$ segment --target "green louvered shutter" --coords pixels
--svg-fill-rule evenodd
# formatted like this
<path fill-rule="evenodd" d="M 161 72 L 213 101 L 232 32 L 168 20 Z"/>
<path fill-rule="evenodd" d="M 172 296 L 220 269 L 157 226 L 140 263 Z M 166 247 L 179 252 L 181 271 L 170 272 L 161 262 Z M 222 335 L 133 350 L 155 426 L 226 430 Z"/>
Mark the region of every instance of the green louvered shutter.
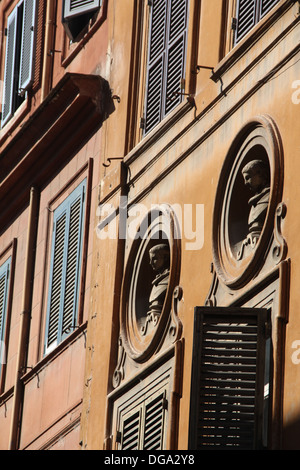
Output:
<path fill-rule="evenodd" d="M 145 121 L 144 132 L 145 134 L 155 127 L 164 117 L 182 101 L 182 96 L 175 93 L 181 91 L 181 80 L 184 76 L 185 70 L 186 41 L 187 25 L 188 1 L 184 0 L 153 0 L 150 7 L 149 47 L 148 52 L 147 74 L 145 100 Z"/>
<path fill-rule="evenodd" d="M 45 352 L 47 352 L 54 347 L 66 336 L 73 331 L 77 319 L 79 286 L 79 277 L 81 260 L 84 211 L 85 180 L 55 211 L 54 217 L 50 279 L 47 320 Z"/>
<path fill-rule="evenodd" d="M 2 111 L 2 120 L 1 124 L 2 128 L 8 120 L 12 117 L 14 110 L 14 101 L 15 79 L 15 58 L 16 54 L 17 32 L 17 23 L 18 11 L 16 7 L 8 18 L 7 26 L 6 49 L 5 60 L 4 83 L 3 88 Z"/>
<path fill-rule="evenodd" d="M 213 450 L 252 450 L 262 448 L 267 441 L 266 433 L 268 414 L 267 410 L 269 401 L 266 392 L 269 388 L 270 379 L 269 375 L 270 319 L 269 311 L 265 309 L 254 308 L 208 307 L 196 307 L 195 315 L 193 357 L 191 387 L 189 448 L 196 450 L 208 449 Z"/>
<path fill-rule="evenodd" d="M 34 62 L 34 52 L 36 32 L 37 3 L 37 1 L 39 0 L 24 0 L 23 13 L 22 37 L 21 46 L 20 70 L 19 79 L 19 91 L 24 92 L 31 84 L 33 80 Z"/>
<path fill-rule="evenodd" d="M 10 269 L 11 261 L 10 257 L 0 268 L 0 372 L 1 370 L 1 366 L 5 361 L 5 350 L 4 337 L 5 333 L 6 317 L 8 297 L 8 289 Z"/>

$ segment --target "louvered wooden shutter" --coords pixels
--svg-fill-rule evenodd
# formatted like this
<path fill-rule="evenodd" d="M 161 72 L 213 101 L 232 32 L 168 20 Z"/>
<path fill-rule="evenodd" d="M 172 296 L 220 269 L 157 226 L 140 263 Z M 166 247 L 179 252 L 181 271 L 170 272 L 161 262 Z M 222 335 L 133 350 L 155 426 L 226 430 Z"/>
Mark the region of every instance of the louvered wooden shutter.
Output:
<path fill-rule="evenodd" d="M 36 32 L 37 3 L 37 0 L 24 0 L 23 4 L 24 4 L 22 32 L 21 53 L 20 65 L 19 86 L 19 91 L 21 92 L 27 89 L 31 84 L 33 80 L 34 62 L 34 52 Z"/>
<path fill-rule="evenodd" d="M 158 124 L 164 116 L 176 106 L 182 99 L 181 95 L 175 93 L 180 91 L 180 81 L 184 77 L 185 59 L 188 1 L 184 0 L 153 0 L 151 5 L 149 35 L 149 43 L 146 90 L 145 111 L 145 133 L 149 132 L 152 128 Z"/>
<path fill-rule="evenodd" d="M 167 57 L 166 86 L 166 93 L 164 114 L 166 114 L 182 101 L 180 84 L 181 80 L 184 76 L 185 62 L 186 40 L 187 14 L 188 1 L 178 0 L 174 1 L 172 0 L 170 7 L 169 39 L 169 45 Z"/>
<path fill-rule="evenodd" d="M 14 110 L 14 99 L 15 77 L 15 58 L 16 50 L 17 28 L 17 8 L 15 8 L 8 18 L 7 27 L 6 50 L 5 61 L 4 84 L 3 88 L 2 111 L 2 120 L 1 124 L 2 128 L 8 120 L 12 117 Z"/>
<path fill-rule="evenodd" d="M 263 409 L 265 374 L 265 349 L 269 331 L 268 324 L 269 320 L 267 309 L 227 308 L 202 308 L 198 307 L 195 311 L 193 366 L 191 389 L 190 428 L 189 445 L 191 449 L 256 449 L 261 447 L 263 436 Z"/>
<path fill-rule="evenodd" d="M 101 0 L 64 0 L 64 19 L 67 20 L 83 14 L 85 14 L 97 9 L 101 6 Z"/>
<path fill-rule="evenodd" d="M 120 433 L 120 450 L 163 450 L 163 444 L 165 425 L 165 415 L 167 407 L 166 394 L 166 390 L 161 390 L 157 392 L 151 393 L 151 396 L 146 397 L 144 401 L 140 403 L 123 418 Z"/>
<path fill-rule="evenodd" d="M 146 401 L 145 406 L 144 431 L 142 449 L 145 450 L 161 450 L 163 447 L 164 423 L 166 403 L 165 391 L 159 393 L 155 398 L 152 397 Z"/>
<path fill-rule="evenodd" d="M 262 17 L 276 5 L 279 1 L 280 0 L 261 0 L 261 6 L 260 13 L 260 17 Z"/>
<path fill-rule="evenodd" d="M 236 44 L 255 24 L 256 20 L 256 4 L 257 0 L 238 0 L 237 9 L 237 26 L 235 40 Z"/>
<path fill-rule="evenodd" d="M 139 450 L 139 445 L 141 425 L 141 409 L 139 408 L 129 415 L 124 421 L 122 433 L 122 444 L 121 446 L 122 450 Z"/>
<path fill-rule="evenodd" d="M 54 213 L 54 219 L 51 264 L 50 280 L 46 336 L 46 342 L 45 347 L 46 351 L 60 342 L 67 334 L 71 332 L 75 325 L 77 310 L 80 264 L 81 260 L 82 240 L 83 214 L 85 182 L 80 185 Z"/>
<path fill-rule="evenodd" d="M 5 332 L 6 316 L 8 296 L 8 290 L 9 276 L 11 259 L 9 258 L 0 268 L 0 371 L 1 369 L 1 364 L 5 361 L 4 353 L 5 355 L 4 344 L 4 336 Z"/>
<path fill-rule="evenodd" d="M 236 17 L 237 21 L 235 36 L 235 43 L 239 42 L 254 26 L 266 14 L 280 1 L 278 0 L 238 0 L 237 3 Z"/>

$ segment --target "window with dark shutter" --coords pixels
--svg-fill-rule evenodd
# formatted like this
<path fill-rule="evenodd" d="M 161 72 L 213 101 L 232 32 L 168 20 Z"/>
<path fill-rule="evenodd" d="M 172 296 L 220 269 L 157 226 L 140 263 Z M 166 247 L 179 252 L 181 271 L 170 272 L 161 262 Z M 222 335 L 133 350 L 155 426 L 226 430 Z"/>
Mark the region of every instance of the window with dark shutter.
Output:
<path fill-rule="evenodd" d="M 145 120 L 144 133 L 148 132 L 154 127 L 173 109 L 182 101 L 181 90 L 181 81 L 184 77 L 185 71 L 186 44 L 188 6 L 189 2 L 185 0 L 153 0 L 150 5 L 149 46 L 148 51 L 147 74 L 145 104 Z"/>
<path fill-rule="evenodd" d="M 92 16 L 101 6 L 103 0 L 64 0 L 63 5 L 63 24 L 68 35 L 71 40 L 74 41 L 80 33 L 88 24 Z"/>
<path fill-rule="evenodd" d="M 52 245 L 50 279 L 47 318 L 45 353 L 49 352 L 55 346 L 74 329 L 77 318 L 79 286 L 79 277 L 81 260 L 84 208 L 85 180 L 54 212 L 53 234 Z"/>
<path fill-rule="evenodd" d="M 166 404 L 166 390 L 161 390 L 154 393 L 153 392 L 146 394 L 144 400 L 139 403 L 123 415 L 121 419 L 119 435 L 120 450 L 162 450 L 164 444 L 165 416 L 167 407 Z"/>
<path fill-rule="evenodd" d="M 11 257 L 0 267 L 0 373 L 1 371 L 1 366 L 5 361 L 5 341 L 4 343 L 5 335 L 5 331 L 6 319 L 8 296 L 8 289 L 10 268 L 11 262 Z"/>
<path fill-rule="evenodd" d="M 256 24 L 280 1 L 278 0 L 237 0 L 236 19 L 236 25 L 235 38 L 234 43 L 237 44 L 253 27 Z"/>
<path fill-rule="evenodd" d="M 270 346 L 269 313 L 267 309 L 227 308 L 206 308 L 197 307 L 195 311 L 195 318 L 191 391 L 189 445 L 189 449 L 258 449 L 263 447 L 267 439 L 265 434 L 267 427 L 266 422 L 268 414 L 268 394 L 270 378 L 268 360 L 270 356 L 269 351 Z"/>
<path fill-rule="evenodd" d="M 1 127 L 3 127 L 14 114 L 17 109 L 24 100 L 25 93 L 32 84 L 33 78 L 34 57 L 36 20 L 37 0 L 22 0 L 17 5 L 9 16 L 7 23 L 6 48 L 4 78 Z"/>

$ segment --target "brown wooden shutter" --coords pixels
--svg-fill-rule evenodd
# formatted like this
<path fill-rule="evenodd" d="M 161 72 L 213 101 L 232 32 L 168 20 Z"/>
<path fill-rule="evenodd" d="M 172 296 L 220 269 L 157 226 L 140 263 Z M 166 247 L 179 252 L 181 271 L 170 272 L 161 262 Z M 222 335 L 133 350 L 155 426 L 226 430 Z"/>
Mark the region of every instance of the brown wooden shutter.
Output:
<path fill-rule="evenodd" d="M 145 398 L 141 401 L 128 412 L 122 416 L 120 426 L 119 436 L 120 450 L 162 450 L 164 442 L 165 422 L 165 418 L 167 409 L 166 390 L 165 389 L 146 393 Z"/>
<path fill-rule="evenodd" d="M 265 361 L 266 341 L 269 334 L 269 324 L 268 311 L 264 309 L 230 308 L 224 307 L 216 308 L 196 307 L 195 312 L 195 319 L 193 353 L 193 365 L 191 391 L 189 445 L 190 449 L 257 449 L 262 447 L 264 419 L 263 414 L 264 405 Z"/>
<path fill-rule="evenodd" d="M 145 406 L 144 430 L 143 439 L 143 444 L 142 448 L 145 450 L 161 450 L 163 445 L 164 423 L 166 404 L 165 391 L 158 394 L 155 398 L 151 397 L 150 399 L 146 401 Z"/>

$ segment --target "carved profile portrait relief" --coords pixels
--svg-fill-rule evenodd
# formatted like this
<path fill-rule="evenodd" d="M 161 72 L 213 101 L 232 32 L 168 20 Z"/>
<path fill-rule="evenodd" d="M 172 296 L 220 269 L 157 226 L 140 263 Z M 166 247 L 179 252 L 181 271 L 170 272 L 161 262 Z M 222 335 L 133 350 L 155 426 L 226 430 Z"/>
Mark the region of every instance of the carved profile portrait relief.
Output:
<path fill-rule="evenodd" d="M 270 182 L 269 169 L 267 163 L 262 160 L 252 160 L 244 166 L 242 170 L 245 186 L 249 189 L 252 194 L 248 201 L 249 208 L 248 227 L 248 233 L 246 239 L 243 240 L 240 250 L 238 254 L 238 259 L 241 259 L 247 255 L 247 251 L 254 249 L 260 237 L 266 217 L 270 195 Z"/>
<path fill-rule="evenodd" d="M 162 343 L 167 331 L 171 316 L 173 293 L 179 279 L 180 247 L 180 240 L 176 233 L 175 215 L 172 210 L 165 206 L 161 209 L 152 211 L 145 218 L 141 225 L 144 229 L 143 234 L 133 241 L 126 265 L 122 289 L 120 312 L 120 338 L 127 355 L 136 362 L 142 362 L 148 359 Z"/>
<path fill-rule="evenodd" d="M 283 158 L 281 141 L 276 126 L 268 116 L 260 116 L 244 126 L 233 141 L 225 158 L 219 180 L 215 203 L 213 225 L 213 247 L 214 265 L 217 275 L 228 287 L 239 288 L 259 269 L 273 235 L 276 208 L 281 199 L 282 184 L 281 171 Z"/>
<path fill-rule="evenodd" d="M 165 243 L 166 244 L 158 244 L 149 249 L 149 262 L 155 274 L 155 277 L 151 283 L 151 290 L 149 298 L 149 305 L 144 325 L 142 328 L 142 334 L 144 335 L 148 333 L 150 329 L 156 326 L 162 311 L 169 282 L 170 266 L 170 250 L 169 245 Z"/>

